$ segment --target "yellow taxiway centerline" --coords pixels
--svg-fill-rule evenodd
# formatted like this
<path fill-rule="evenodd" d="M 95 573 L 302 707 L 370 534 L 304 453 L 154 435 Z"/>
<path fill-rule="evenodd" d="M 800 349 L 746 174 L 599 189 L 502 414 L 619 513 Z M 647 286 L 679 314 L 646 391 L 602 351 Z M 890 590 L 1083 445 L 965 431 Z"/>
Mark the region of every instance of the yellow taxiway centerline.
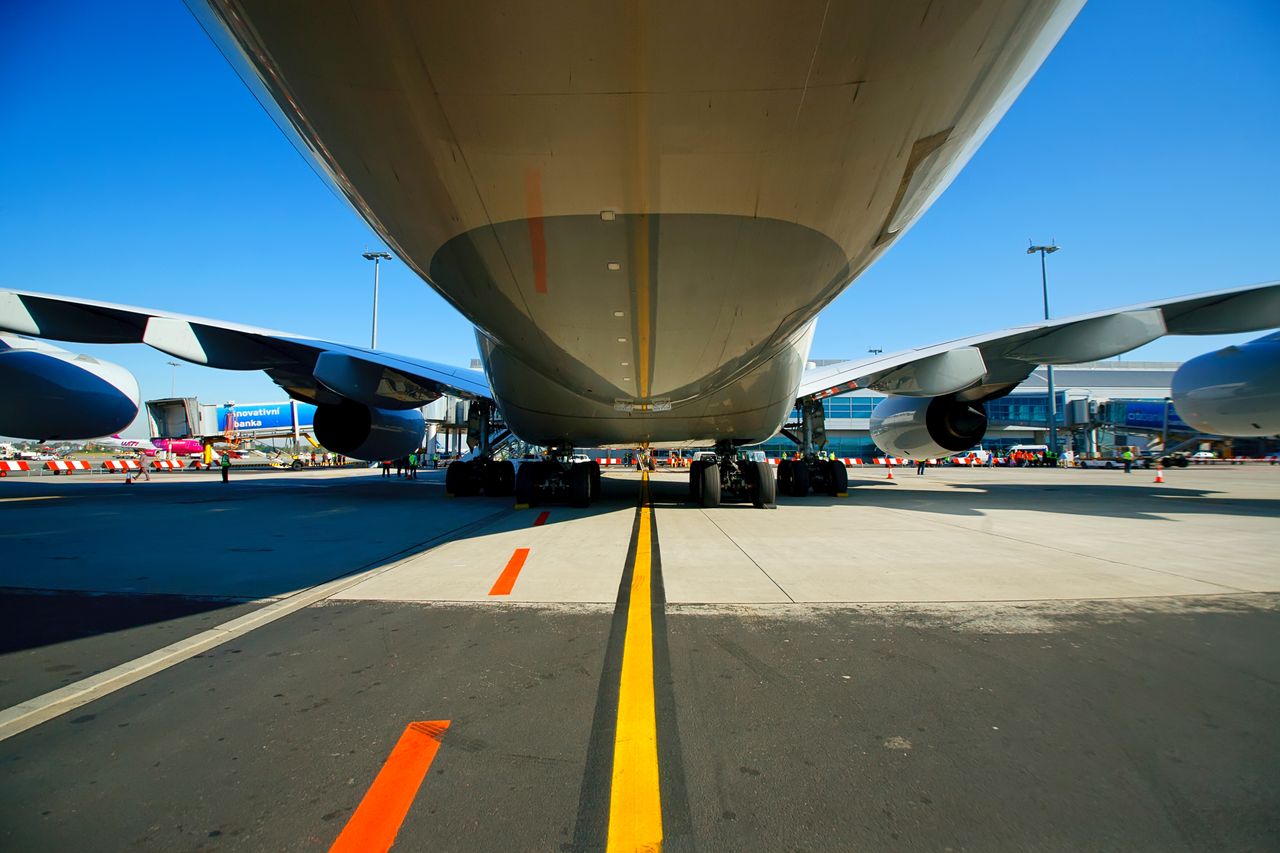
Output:
<path fill-rule="evenodd" d="M 617 714 L 613 760 L 607 851 L 661 850 L 663 835 L 658 767 L 653 662 L 653 629 L 651 609 L 651 503 L 646 471 L 642 476 L 642 500 L 637 528 L 637 538 L 627 617 Z"/>

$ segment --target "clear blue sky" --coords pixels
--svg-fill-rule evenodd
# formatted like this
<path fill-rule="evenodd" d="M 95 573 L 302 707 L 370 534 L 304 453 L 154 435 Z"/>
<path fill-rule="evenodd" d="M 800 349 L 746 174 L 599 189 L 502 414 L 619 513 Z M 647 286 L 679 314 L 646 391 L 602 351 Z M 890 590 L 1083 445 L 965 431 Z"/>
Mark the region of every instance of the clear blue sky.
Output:
<path fill-rule="evenodd" d="M 1061 315 L 1280 277 L 1277 233 L 1280 186 L 1280 2 L 1097 1 L 1089 5 L 970 165 L 913 230 L 822 315 L 812 355 L 818 358 L 853 357 L 872 347 L 894 350 L 1035 319 L 1041 311 L 1038 262 L 1024 254 L 1027 239 L 1056 240 L 1065 248 L 1050 259 L 1052 311 Z M 152 306 L 366 344 L 371 270 L 359 252 L 379 245 L 371 231 L 320 181 L 267 117 L 181 3 L 6 3 L 0 23 L 0 285 Z M 462 365 L 476 354 L 470 326 L 397 261 L 384 267 L 380 343 L 384 348 Z M 259 372 L 233 373 L 182 365 L 175 390 L 210 401 L 283 399 L 281 391 Z M 169 358 L 144 346 L 76 348 L 124 364 L 138 376 L 145 398 L 169 395 Z M 1185 359 L 1237 338 L 1166 338 L 1126 358 Z"/>

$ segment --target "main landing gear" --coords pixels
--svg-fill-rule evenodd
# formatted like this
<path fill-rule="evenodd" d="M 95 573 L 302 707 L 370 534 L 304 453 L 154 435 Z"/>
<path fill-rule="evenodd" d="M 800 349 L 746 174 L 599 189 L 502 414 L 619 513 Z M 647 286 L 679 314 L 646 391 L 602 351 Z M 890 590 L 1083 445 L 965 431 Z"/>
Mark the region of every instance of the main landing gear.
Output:
<path fill-rule="evenodd" d="M 496 446 L 492 420 L 492 410 L 488 401 L 476 400 L 471 403 L 468 421 L 469 442 L 478 449 L 473 459 L 453 461 L 446 470 L 445 485 L 447 494 L 457 497 L 475 496 L 481 493 L 491 497 L 506 497 L 512 495 L 516 485 L 516 469 L 512 461 L 492 459 L 493 452 L 509 434 L 505 430 L 499 429 Z"/>
<path fill-rule="evenodd" d="M 460 460 L 451 463 L 446 470 L 445 485 L 447 494 L 457 497 L 475 496 L 481 493 L 491 497 L 505 497 L 513 494 L 516 477 L 516 469 L 511 461 L 477 458 L 472 460 Z"/>
<path fill-rule="evenodd" d="M 800 445 L 801 459 L 782 459 L 778 466 L 778 490 L 789 497 L 805 497 L 811 492 L 840 498 L 847 495 L 848 483 L 847 470 L 842 462 L 825 458 L 814 448 L 818 445 L 826 446 L 825 425 L 825 412 L 821 400 L 807 398 L 796 402 L 802 417 L 800 435 L 796 435 L 785 429 L 783 433 Z"/>
<path fill-rule="evenodd" d="M 725 501 L 745 501 L 758 508 L 773 507 L 776 503 L 776 483 L 773 470 L 767 462 L 738 457 L 730 442 L 717 443 L 715 459 L 702 458 L 693 460 L 689 469 L 690 500 L 704 507 L 716 507 Z"/>
<path fill-rule="evenodd" d="M 593 460 L 573 462 L 571 449 L 558 449 L 553 451 L 545 459 L 523 462 L 516 473 L 515 494 L 517 505 L 532 507 L 542 503 L 557 501 L 567 501 L 572 507 L 586 507 L 599 498 L 601 486 L 601 471 L 599 463 Z"/>
<path fill-rule="evenodd" d="M 848 487 L 848 474 L 844 464 L 837 460 L 823 459 L 811 454 L 800 459 L 783 459 L 778 463 L 778 491 L 790 497 L 806 497 L 811 491 L 815 494 L 825 494 L 833 497 L 846 495 Z"/>

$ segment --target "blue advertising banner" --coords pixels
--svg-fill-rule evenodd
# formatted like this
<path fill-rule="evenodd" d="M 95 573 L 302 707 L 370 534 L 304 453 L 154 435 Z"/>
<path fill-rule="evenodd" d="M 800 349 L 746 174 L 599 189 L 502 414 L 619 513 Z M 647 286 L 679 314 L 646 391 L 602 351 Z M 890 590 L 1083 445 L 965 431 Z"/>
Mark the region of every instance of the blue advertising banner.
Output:
<path fill-rule="evenodd" d="M 1114 423 L 1125 427 L 1152 430 L 1162 429 L 1165 405 L 1164 401 L 1113 401 L 1113 406 L 1123 407 L 1123 417 L 1119 418 L 1113 413 L 1109 419 Z M 1182 432 L 1195 431 L 1179 417 L 1174 406 L 1169 403 L 1169 426 L 1171 430 Z"/>
<path fill-rule="evenodd" d="M 235 420 L 238 430 L 287 430 L 293 427 L 289 401 L 284 402 L 239 404 L 234 406 Z M 312 427 L 316 406 L 309 404 L 297 403 L 299 428 L 308 430 Z M 227 423 L 227 406 L 219 406 L 217 412 L 218 431 L 225 431 Z"/>

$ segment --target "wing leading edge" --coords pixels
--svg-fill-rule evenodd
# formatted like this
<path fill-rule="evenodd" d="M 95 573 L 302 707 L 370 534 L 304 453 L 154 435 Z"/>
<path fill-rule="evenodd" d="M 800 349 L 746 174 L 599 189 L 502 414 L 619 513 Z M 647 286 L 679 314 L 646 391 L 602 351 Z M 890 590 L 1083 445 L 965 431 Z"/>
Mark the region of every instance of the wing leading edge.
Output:
<path fill-rule="evenodd" d="M 101 344 L 142 343 L 189 362 L 230 370 L 263 370 L 294 399 L 315 403 L 336 403 L 346 399 L 383 409 L 412 409 L 430 402 L 447 393 L 467 399 L 493 399 L 484 372 L 278 331 L 124 305 L 24 291 L 0 290 L 0 330 L 54 340 Z"/>
<path fill-rule="evenodd" d="M 1251 332 L 1280 327 L 1280 281 L 1216 291 L 1025 325 L 867 359 L 858 359 L 806 370 L 797 397 L 820 399 L 864 387 L 894 396 L 929 397 L 955 393 L 963 401 L 981 401 L 1002 396 L 1026 378 L 1040 364 L 1072 364 L 1114 357 L 1166 335 L 1200 335 Z"/>

